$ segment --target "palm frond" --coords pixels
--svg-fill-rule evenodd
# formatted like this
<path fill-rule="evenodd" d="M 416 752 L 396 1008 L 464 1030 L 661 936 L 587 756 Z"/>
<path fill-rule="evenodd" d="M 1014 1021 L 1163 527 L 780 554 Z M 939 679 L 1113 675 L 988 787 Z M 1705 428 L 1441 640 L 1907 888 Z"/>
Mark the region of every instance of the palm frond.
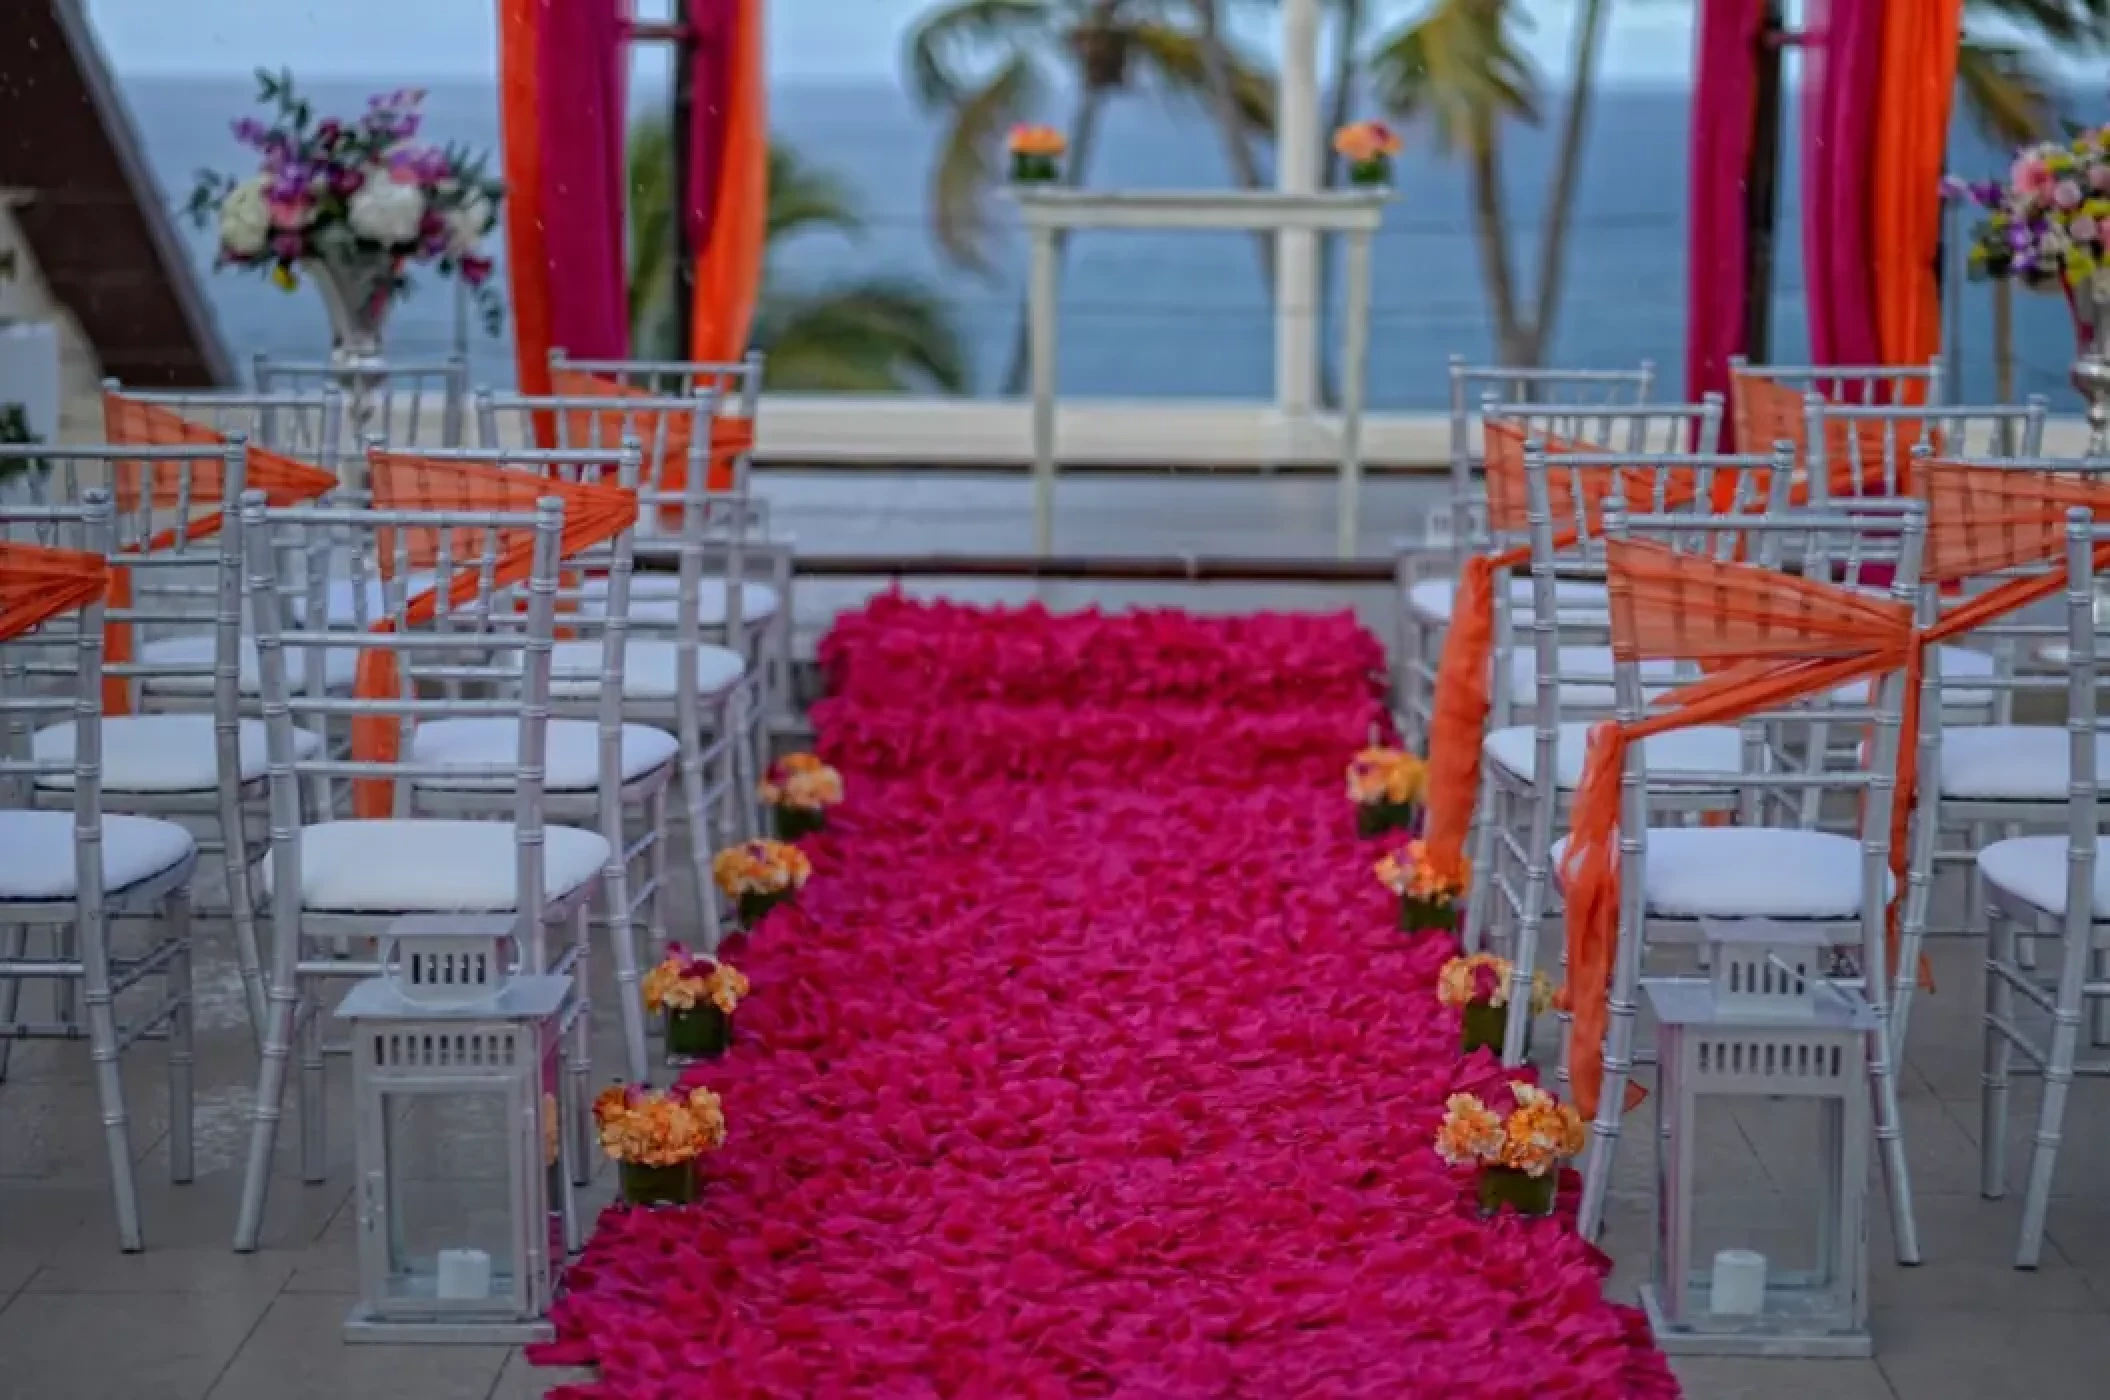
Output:
<path fill-rule="evenodd" d="M 628 317 L 635 342 L 671 337 L 673 320 L 669 311 L 675 290 L 673 261 L 676 247 L 675 178 L 671 132 L 665 120 L 647 120 L 630 129 L 626 150 L 629 245 Z M 654 329 L 655 306 L 662 328 Z"/>
<path fill-rule="evenodd" d="M 770 388 L 838 392 L 877 392 L 921 388 L 957 393 L 968 388 L 967 356 L 943 301 L 919 283 L 901 278 L 879 277 L 766 299 L 756 328 L 755 344 L 766 352 L 765 385 Z"/>
<path fill-rule="evenodd" d="M 1960 99 L 1974 126 L 1998 143 L 2017 146 L 2041 137 L 2052 130 L 2055 111 L 2046 79 L 2030 55 L 2017 46 L 1967 39 L 1959 49 L 1956 75 Z"/>
<path fill-rule="evenodd" d="M 1415 20 L 1377 41 L 1368 64 L 1374 95 L 1384 110 L 1404 119 L 1425 115 L 1431 119 L 1438 145 L 1449 150 L 1485 137 L 1504 115 L 1536 122 L 1537 78 L 1510 30 L 1516 16 L 1504 0 L 1438 0 Z"/>
<path fill-rule="evenodd" d="M 1974 22 L 1991 19 L 2010 31 L 2038 36 L 2058 47 L 2096 49 L 2110 43 L 2110 0 L 1967 0 L 1967 17 Z"/>
<path fill-rule="evenodd" d="M 853 192 L 840 177 L 811 163 L 787 146 L 772 145 L 769 151 L 768 190 L 765 237 L 769 244 L 801 232 L 824 228 L 851 235 L 864 231 L 864 217 Z"/>
<path fill-rule="evenodd" d="M 1209 80 L 1204 38 L 1200 34 L 1150 19 L 1129 25 L 1126 38 L 1161 83 L 1171 92 L 1200 99 L 1207 98 Z M 1252 131 L 1271 132 L 1275 118 L 1276 81 L 1257 60 L 1226 41 L 1224 45 L 1231 93 L 1241 124 Z"/>
<path fill-rule="evenodd" d="M 1022 52 L 1014 55 L 977 90 L 968 94 L 952 108 L 952 119 L 942 138 L 933 171 L 931 200 L 937 240 L 943 253 L 960 265 L 982 271 L 989 267 L 985 247 L 987 233 L 986 194 L 999 175 L 1007 130 L 1033 110 L 1043 87 L 1039 69 L 1032 57 Z"/>
<path fill-rule="evenodd" d="M 956 107 L 987 85 L 989 69 L 1008 65 L 1018 54 L 1046 47 L 1053 34 L 1059 6 L 1052 0 L 964 0 L 922 16 L 909 31 L 903 45 L 911 90 L 926 108 Z"/>

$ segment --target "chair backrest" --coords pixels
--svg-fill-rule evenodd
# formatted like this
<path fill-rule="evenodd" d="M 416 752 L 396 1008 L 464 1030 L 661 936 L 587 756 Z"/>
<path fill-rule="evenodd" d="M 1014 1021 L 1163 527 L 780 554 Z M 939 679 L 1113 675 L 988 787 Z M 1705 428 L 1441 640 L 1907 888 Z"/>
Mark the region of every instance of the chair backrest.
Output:
<path fill-rule="evenodd" d="M 163 426 L 165 417 L 138 410 L 156 407 L 222 437 L 245 436 L 252 445 L 306 461 L 335 476 L 348 444 L 343 393 L 335 383 L 326 383 L 311 393 L 233 393 L 221 391 L 144 391 L 126 388 L 116 379 L 105 379 L 102 384 L 106 434 L 109 441 L 147 445 L 177 445 Z"/>
<path fill-rule="evenodd" d="M 76 902 L 83 921 L 99 919 L 103 891 L 101 771 L 103 607 L 110 542 L 111 498 L 105 490 L 91 489 L 75 506 L 0 505 L 0 690 L 0 800 L 9 806 L 26 805 L 22 792 L 42 778 L 63 776 L 72 784 Z M 39 745 L 34 739 L 40 730 L 70 724 L 67 743 Z M 25 541 L 41 538 L 73 540 L 76 547 L 63 549 Z"/>
<path fill-rule="evenodd" d="M 705 393 L 715 396 L 715 413 L 751 420 L 757 418 L 766 358 L 762 351 L 752 351 L 740 361 L 722 362 L 667 360 L 603 360 L 574 358 L 561 348 L 551 350 L 549 363 L 557 393 L 569 393 L 563 386 L 575 374 L 605 380 L 627 392 L 682 397 Z"/>
<path fill-rule="evenodd" d="M 2110 540 L 2110 529 L 2098 512 L 2078 506 L 2067 513 L 2066 534 L 2067 695 L 2070 775 L 2069 779 L 2067 893 L 2064 933 L 2068 958 L 2082 958 L 2095 945 L 2094 926 L 2101 921 L 2095 910 L 2096 876 L 2103 820 L 2101 777 L 2098 760 L 2100 631 L 2102 624 L 2096 613 L 2099 580 L 2104 574 L 2095 557 Z"/>
<path fill-rule="evenodd" d="M 1645 360 L 1634 370 L 1521 369 L 1472 365 L 1461 355 L 1452 355 L 1449 362 L 1450 407 L 1451 527 L 1461 548 L 1477 547 L 1485 538 L 1471 517 L 1472 504 L 1479 499 L 1471 476 L 1479 461 L 1473 449 L 1474 412 L 1484 410 L 1489 400 L 1510 405 L 1538 405 L 1546 408 L 1601 409 L 1648 403 L 1656 375 L 1653 362 Z M 1587 431 L 1571 431 L 1558 422 L 1545 422 L 1538 430 L 1552 437 L 1589 438 Z"/>
<path fill-rule="evenodd" d="M 399 447 L 419 445 L 462 446 L 470 385 L 466 358 L 454 354 L 436 363 L 395 360 L 362 363 L 356 371 L 324 361 L 283 360 L 260 353 L 252 360 L 252 377 L 259 394 L 311 398 L 333 388 L 346 396 L 348 407 L 355 392 L 364 418 L 347 411 L 342 417 L 342 438 L 336 445 L 338 460 L 358 464 L 366 437 L 378 434 Z"/>
<path fill-rule="evenodd" d="M 1798 398 L 1812 393 L 1844 405 L 1873 405 L 1917 400 L 1923 408 L 1938 406 L 1943 370 L 1939 355 L 1920 365 L 1851 366 L 1755 365 L 1738 355 L 1728 360 L 1733 396 L 1736 385 L 1747 380 L 1763 381 L 1793 391 Z"/>
<path fill-rule="evenodd" d="M 302 785 L 308 780 L 392 783 L 396 815 L 406 811 L 409 780 L 464 774 L 462 767 L 421 765 L 411 759 L 410 735 L 420 721 L 439 718 L 500 718 L 520 721 L 514 766 L 478 776 L 509 778 L 515 794 L 514 817 L 519 829 L 522 917 L 541 909 L 543 780 L 564 505 L 545 497 L 532 512 L 451 509 L 274 509 L 253 492 L 242 503 L 250 605 L 267 732 L 275 889 L 280 915 L 297 918 Z M 421 630 L 409 608 L 400 604 L 380 626 L 361 626 L 327 611 L 287 606 L 279 582 L 284 559 L 297 554 L 319 529 L 360 541 L 365 556 L 392 562 L 398 575 L 418 571 L 431 579 L 448 630 Z M 302 658 L 335 651 L 357 655 L 360 683 L 350 699 L 319 690 Z M 296 752 L 293 730 L 349 716 L 354 724 L 354 756 Z M 412 682 L 420 660 L 443 656 L 463 693 L 426 695 Z M 525 552 L 525 615 L 492 607 L 509 589 Z M 378 756 L 358 738 L 360 725 L 378 725 L 388 737 Z M 335 792 L 319 806 L 332 813 L 339 805 Z"/>
<path fill-rule="evenodd" d="M 1481 539 L 1497 549 L 1525 543 L 1529 537 L 1521 444 L 1534 439 L 1549 451 L 1628 454 L 1632 458 L 1685 454 L 1709 455 L 1717 452 L 1726 407 L 1718 395 L 1707 395 L 1698 404 L 1591 407 L 1569 407 L 1503 403 L 1491 398 L 1482 402 L 1482 423 L 1485 508 L 1477 525 Z"/>
<path fill-rule="evenodd" d="M 2021 451 L 2002 455 L 2034 456 L 2039 452 L 2049 404 L 2039 395 L 2023 406 L 1957 406 L 1934 410 L 1909 404 L 1840 404 L 1817 394 L 1804 395 L 1808 478 L 1807 501 L 1817 507 L 1833 496 L 1897 495 L 1910 489 L 1909 473 L 1918 448 L 1932 448 L 1948 456 L 1964 451 L 1949 444 L 1978 441 L 1989 447 L 2014 441 Z"/>
<path fill-rule="evenodd" d="M 558 452 L 615 453 L 630 444 L 640 456 L 634 488 L 648 519 L 663 509 L 680 510 L 687 482 L 706 483 L 711 424 L 722 398 L 708 387 L 692 394 L 580 395 L 533 396 L 478 390 L 474 400 L 477 447 L 506 453 L 535 451 L 538 423 L 550 425 Z"/>

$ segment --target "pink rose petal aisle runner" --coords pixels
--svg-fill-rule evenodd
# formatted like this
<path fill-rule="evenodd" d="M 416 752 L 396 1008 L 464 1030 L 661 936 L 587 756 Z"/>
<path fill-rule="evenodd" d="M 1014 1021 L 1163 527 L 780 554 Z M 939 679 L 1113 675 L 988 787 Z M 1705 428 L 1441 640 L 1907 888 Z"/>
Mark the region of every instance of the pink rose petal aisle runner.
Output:
<path fill-rule="evenodd" d="M 1458 1021 L 1432 995 L 1447 945 L 1403 937 L 1342 792 L 1342 768 L 1379 718 L 1377 643 L 1347 617 L 1056 616 L 882 600 L 841 620 L 821 651 L 833 694 L 816 712 L 823 755 L 844 773 L 849 799 L 805 845 L 817 871 L 798 908 L 775 913 L 735 959 L 754 984 L 730 1055 L 691 1074 L 722 1094 L 731 1132 L 692 1208 L 604 1214 L 538 1361 L 600 1368 L 598 1383 L 557 1392 L 574 1400 L 730 1400 L 734 1397 L 1464 1397 L 1527 1400 L 1676 1396 L 1677 1388 L 1634 1313 L 1601 1300 L 1602 1258 L 1559 1221 L 1478 1218 L 1470 1173 L 1445 1167 L 1430 1148 L 1446 1094 L 1488 1076 L 1491 1061 L 1458 1059 Z"/>

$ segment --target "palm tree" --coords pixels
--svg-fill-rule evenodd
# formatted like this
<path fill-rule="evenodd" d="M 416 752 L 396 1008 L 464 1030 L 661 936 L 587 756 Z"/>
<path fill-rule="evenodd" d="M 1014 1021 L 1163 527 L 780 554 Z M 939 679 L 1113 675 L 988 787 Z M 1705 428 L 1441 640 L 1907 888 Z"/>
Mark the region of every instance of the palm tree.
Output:
<path fill-rule="evenodd" d="M 1580 0 L 1550 188 L 1547 194 L 1530 315 L 1526 316 L 1515 276 L 1501 173 L 1500 132 L 1505 120 L 1539 121 L 1538 80 L 1514 37 L 1522 18 L 1509 0 L 1431 0 L 1412 19 L 1378 40 L 1368 63 L 1380 103 L 1401 117 L 1429 116 L 1440 149 L 1464 152 L 1470 177 L 1473 227 L 1488 287 L 1498 352 L 1505 365 L 1537 365 L 1549 344 L 1563 288 L 1569 227 L 1580 176 L 1581 157 L 1610 8 L 1608 0 Z M 2029 52 L 2018 44 L 1970 38 L 1959 53 L 1958 93 L 1978 126 L 1996 139 L 2018 143 L 2046 132 L 2054 115 L 2049 82 Z M 2110 42 L 2110 0 L 1967 0 L 1969 14 L 2039 38 L 2062 51 L 2098 49 Z"/>
<path fill-rule="evenodd" d="M 914 25 L 905 48 L 911 88 L 926 108 L 944 114 L 948 123 L 934 168 L 932 200 L 936 237 L 944 253 L 963 266 L 987 272 L 987 196 L 1002 177 L 1004 136 L 1011 125 L 1039 113 L 1067 76 L 1076 90 L 1068 121 L 1067 182 L 1079 185 L 1090 167 L 1101 120 L 1109 98 L 1145 85 L 1212 104 L 1240 178 L 1258 183 L 1248 138 L 1273 128 L 1274 88 L 1270 75 L 1221 36 L 1216 0 L 1032 0 L 950 0 Z M 1026 372 L 1023 316 L 1006 388 L 1017 393 Z"/>
<path fill-rule="evenodd" d="M 751 342 L 766 354 L 764 381 L 769 388 L 835 392 L 934 390 L 957 394 L 969 388 L 966 351 L 943 298 L 915 279 L 886 275 L 798 288 L 781 287 L 766 268 Z M 630 260 L 629 309 L 633 340 L 640 356 L 681 359 L 675 301 L 673 148 L 667 124 L 649 122 L 632 129 L 628 151 Z M 772 145 L 769 155 L 766 239 L 770 246 L 799 233 L 827 229 L 854 237 L 865 228 L 854 197 L 837 177 L 808 163 L 787 147 Z"/>

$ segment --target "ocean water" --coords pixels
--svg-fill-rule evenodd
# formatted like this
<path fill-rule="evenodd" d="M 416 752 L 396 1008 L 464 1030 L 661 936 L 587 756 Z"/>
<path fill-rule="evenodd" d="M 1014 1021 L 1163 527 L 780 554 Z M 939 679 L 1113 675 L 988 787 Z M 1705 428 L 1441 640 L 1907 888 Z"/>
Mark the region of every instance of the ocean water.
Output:
<path fill-rule="evenodd" d="M 1272 393 L 1272 307 L 1249 234 L 1106 232 L 1071 240 L 1061 296 L 1060 392 L 1074 396 L 1265 397 Z M 1022 317 L 1025 239 L 999 203 L 988 271 L 967 272 L 943 260 L 930 233 L 926 201 L 939 126 L 894 86 L 783 86 L 771 92 L 773 133 L 854 190 L 866 222 L 860 236 L 812 235 L 772 249 L 771 286 L 808 287 L 880 274 L 921 278 L 944 297 L 972 355 L 976 393 L 999 391 Z M 1655 358 L 1669 387 L 1683 378 L 1688 92 L 1614 89 L 1601 95 L 1588 136 L 1583 183 L 1569 234 L 1567 282 L 1549 363 L 1612 366 Z M 1445 402 L 1444 362 L 1451 353 L 1490 357 L 1490 321 L 1461 166 L 1432 149 L 1426 132 L 1412 129 L 1398 175 L 1401 194 L 1376 242 L 1369 402 L 1381 409 L 1434 409 Z M 170 204 L 180 206 L 199 167 L 239 170 L 244 154 L 228 133 L 229 120 L 250 110 L 251 79 L 235 73 L 222 78 L 125 77 L 121 86 Z M 1110 109 L 1090 178 L 1098 187 L 1209 187 L 1232 183 L 1213 128 L 1190 107 L 1154 94 L 1123 97 Z M 211 237 L 184 228 L 226 339 L 241 360 L 258 353 L 312 358 L 327 342 L 325 318 L 309 293 L 283 294 L 256 277 L 211 271 Z M 402 358 L 438 357 L 463 344 L 478 382 L 505 386 L 513 377 L 510 341 L 460 323 L 452 288 L 429 278 L 391 318 L 389 349 Z M 1519 284 L 1532 279 L 1553 132 L 1518 129 L 1507 146 L 1506 173 Z M 1792 138 L 1782 185 L 1780 264 L 1775 275 L 1774 360 L 1800 360 L 1807 349 Z M 2068 336 L 2058 306 L 2026 297 L 2017 319 L 2018 386 L 2060 395 Z M 426 100 L 430 135 L 496 150 L 497 89 L 487 81 L 435 85 Z M 1967 395 L 1992 393 L 1990 295 L 1970 288 L 1963 348 Z M 311 84 L 319 111 L 354 111 L 392 79 Z M 1979 174 L 2004 162 L 1961 127 L 1952 142 L 1953 168 Z M 1337 284 L 1321 312 L 1328 361 L 1340 315 Z"/>

